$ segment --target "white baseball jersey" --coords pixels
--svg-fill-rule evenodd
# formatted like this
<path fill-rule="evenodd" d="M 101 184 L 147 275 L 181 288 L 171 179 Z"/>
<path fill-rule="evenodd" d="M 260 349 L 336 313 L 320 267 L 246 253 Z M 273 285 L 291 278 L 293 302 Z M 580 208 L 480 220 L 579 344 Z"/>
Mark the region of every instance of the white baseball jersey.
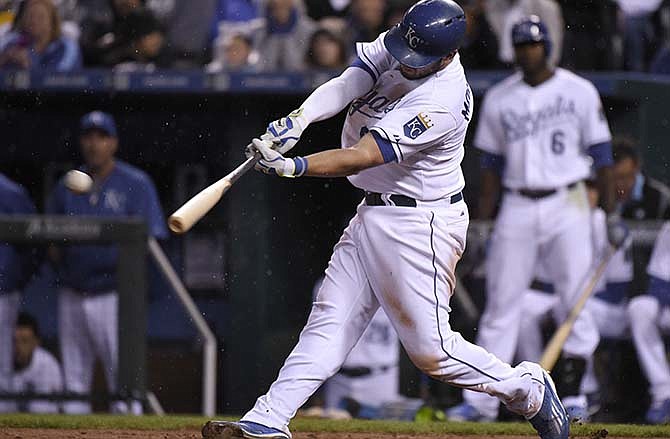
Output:
<path fill-rule="evenodd" d="M 503 178 L 503 185 L 512 189 L 553 189 L 588 178 L 593 160 L 586 154 L 589 146 L 611 141 L 611 135 L 597 90 L 590 82 L 564 69 L 556 68 L 554 76 L 534 88 L 523 81 L 522 73 L 515 74 L 491 88 L 484 99 L 474 143 L 480 149 L 507 158 Z"/>
<path fill-rule="evenodd" d="M 63 378 L 60 365 L 52 354 L 39 346 L 34 350 L 30 364 L 25 369 L 14 374 L 12 379 L 13 391 L 17 393 L 39 393 L 44 394 L 59 393 L 63 391 Z M 59 403 L 50 401 L 31 400 L 26 403 L 25 410 L 32 413 L 59 413 Z M 21 407 L 23 403 L 18 405 Z"/>
<path fill-rule="evenodd" d="M 349 354 L 344 362 L 343 367 L 357 367 L 364 366 L 373 368 L 394 366 L 398 364 L 399 358 L 399 341 L 390 321 L 383 310 L 379 310 L 375 315 L 367 328 L 356 345 Z"/>
<path fill-rule="evenodd" d="M 369 191 L 404 195 L 425 201 L 438 200 L 457 193 L 464 188 L 464 179 L 460 166 L 464 153 L 463 143 L 473 107 L 472 95 L 458 56 L 442 71 L 421 80 L 406 80 L 397 69 L 398 64 L 383 44 L 384 33 L 371 43 L 359 43 L 357 49 L 359 57 L 376 76 L 375 85 L 367 94 L 351 103 L 342 133 L 342 147 L 354 146 L 363 135 L 372 130 L 390 144 L 388 153 L 392 158 L 392 163 L 368 169 L 348 178 L 354 186 Z"/>
<path fill-rule="evenodd" d="M 670 222 L 665 222 L 656 239 L 650 260 L 647 269 L 648 274 L 664 281 L 670 282 Z"/>

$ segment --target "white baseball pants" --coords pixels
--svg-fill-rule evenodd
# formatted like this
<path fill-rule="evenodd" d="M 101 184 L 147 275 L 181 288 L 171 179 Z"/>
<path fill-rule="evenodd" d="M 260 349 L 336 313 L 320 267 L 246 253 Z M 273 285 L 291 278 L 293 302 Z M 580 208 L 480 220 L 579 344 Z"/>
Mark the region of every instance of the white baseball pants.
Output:
<path fill-rule="evenodd" d="M 12 392 L 11 382 L 13 371 L 13 342 L 14 332 L 20 301 L 20 294 L 17 292 L 0 293 L 0 392 Z M 14 402 L 10 401 L 0 400 L 0 413 L 15 411 L 16 406 Z"/>
<path fill-rule="evenodd" d="M 538 364 L 525 363 L 513 368 L 479 347 L 468 342 L 449 327 L 449 301 L 454 288 L 454 269 L 464 250 L 469 217 L 466 204 L 462 201 L 451 205 L 447 203 L 422 204 L 418 207 L 361 206 L 335 248 L 322 286 L 315 300 L 307 323 L 295 347 L 268 391 L 243 418 L 288 432 L 288 422 L 321 383 L 336 372 L 365 329 L 380 305 L 391 321 L 405 349 L 416 366 L 435 379 L 496 396 L 514 412 L 530 417 L 539 411 L 544 392 L 542 371 Z"/>
<path fill-rule="evenodd" d="M 512 362 L 516 350 L 523 308 L 521 301 L 534 276 L 540 253 L 546 259 L 542 262 L 561 302 L 555 311 L 558 321 L 563 320 L 577 299 L 581 285 L 588 275 L 593 262 L 590 213 L 584 186 L 580 184 L 572 190 L 561 189 L 556 194 L 535 200 L 513 193 L 506 194 L 497 218 L 486 263 L 487 303 L 479 324 L 478 343 L 503 361 Z M 590 358 L 599 343 L 598 330 L 588 309 L 583 309 L 564 347 L 564 352 L 575 357 Z M 465 391 L 464 399 L 486 416 L 497 417 L 499 402 L 488 395 Z"/>
<path fill-rule="evenodd" d="M 650 385 L 649 390 L 652 400 L 652 405 L 670 398 L 670 368 L 666 354 L 666 349 L 661 335 L 662 331 L 666 333 L 670 331 L 670 307 L 661 307 L 657 299 L 648 295 L 642 295 L 631 299 L 628 310 L 632 335 L 642 369 Z"/>
<path fill-rule="evenodd" d="M 64 288 L 59 295 L 59 335 L 64 377 L 64 384 L 66 392 L 88 394 L 91 390 L 95 359 L 99 358 L 104 370 L 109 393 L 115 393 L 117 388 L 118 354 L 118 295 L 114 290 L 107 293 L 86 296 Z M 68 414 L 86 414 L 92 412 L 90 403 L 82 401 L 68 401 L 63 404 L 64 412 Z"/>

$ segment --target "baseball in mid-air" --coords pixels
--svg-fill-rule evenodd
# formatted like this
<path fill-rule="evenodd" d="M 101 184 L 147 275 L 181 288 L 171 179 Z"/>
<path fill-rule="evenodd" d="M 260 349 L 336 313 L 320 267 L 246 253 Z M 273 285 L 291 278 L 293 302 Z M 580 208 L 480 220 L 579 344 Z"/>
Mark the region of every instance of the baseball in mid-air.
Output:
<path fill-rule="evenodd" d="M 64 178 L 64 185 L 70 190 L 76 194 L 82 194 L 86 193 L 90 191 L 93 185 L 93 181 L 91 177 L 86 173 L 78 170 L 71 170 L 67 172 Z"/>

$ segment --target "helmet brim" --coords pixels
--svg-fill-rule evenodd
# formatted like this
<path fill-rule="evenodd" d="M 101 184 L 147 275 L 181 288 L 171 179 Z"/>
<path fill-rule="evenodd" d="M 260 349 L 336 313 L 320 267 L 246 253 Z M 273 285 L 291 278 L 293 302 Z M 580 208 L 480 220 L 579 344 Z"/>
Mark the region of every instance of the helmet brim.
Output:
<path fill-rule="evenodd" d="M 391 54 L 400 64 L 413 68 L 420 68 L 425 67 L 437 61 L 442 58 L 442 56 L 436 55 L 428 55 L 420 53 L 411 49 L 403 36 L 401 27 L 397 24 L 387 32 L 384 38 L 384 45 Z"/>

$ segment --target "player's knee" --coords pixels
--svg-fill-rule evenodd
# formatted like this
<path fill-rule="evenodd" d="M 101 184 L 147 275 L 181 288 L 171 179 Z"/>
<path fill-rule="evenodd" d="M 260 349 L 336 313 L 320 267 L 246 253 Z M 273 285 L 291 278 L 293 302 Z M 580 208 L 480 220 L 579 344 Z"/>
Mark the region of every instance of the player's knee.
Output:
<path fill-rule="evenodd" d="M 413 352 L 409 353 L 410 358 L 414 364 L 420 371 L 429 376 L 438 376 L 442 367 L 442 363 L 444 360 L 444 354 L 437 346 L 437 349 L 430 350 L 426 349 L 413 350 Z"/>
<path fill-rule="evenodd" d="M 632 322 L 640 322 L 654 319 L 657 315 L 659 311 L 659 305 L 658 301 L 655 297 L 648 295 L 641 295 L 632 299 L 629 304 L 627 309 L 628 315 Z"/>

